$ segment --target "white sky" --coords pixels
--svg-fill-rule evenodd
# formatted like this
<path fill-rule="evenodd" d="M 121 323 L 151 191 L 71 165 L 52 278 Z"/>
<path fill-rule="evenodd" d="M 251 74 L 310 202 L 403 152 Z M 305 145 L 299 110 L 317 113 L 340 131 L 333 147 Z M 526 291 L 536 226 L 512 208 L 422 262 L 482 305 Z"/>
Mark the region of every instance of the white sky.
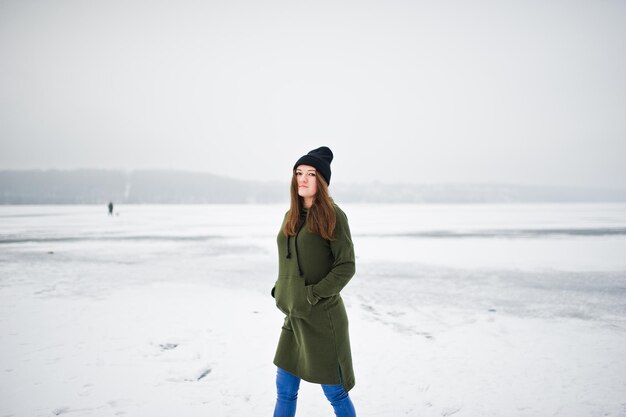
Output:
<path fill-rule="evenodd" d="M 167 168 L 203 171 L 245 179 L 286 180 L 297 157 L 323 144 L 334 150 L 333 182 L 479 182 L 626 187 L 626 2 L 597 0 L 439 1 L 198 1 L 74 0 L 44 1 L 0 0 L 0 168 Z"/>

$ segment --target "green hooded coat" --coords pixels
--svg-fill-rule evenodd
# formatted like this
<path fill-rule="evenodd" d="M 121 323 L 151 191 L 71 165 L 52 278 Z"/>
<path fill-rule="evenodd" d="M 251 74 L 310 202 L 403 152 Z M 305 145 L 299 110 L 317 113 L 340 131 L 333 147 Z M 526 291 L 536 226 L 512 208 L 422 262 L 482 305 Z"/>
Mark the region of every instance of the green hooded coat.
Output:
<path fill-rule="evenodd" d="M 279 262 L 278 278 L 272 291 L 277 307 L 286 314 L 274 360 L 275 365 L 307 381 L 322 384 L 342 384 L 347 392 L 355 385 L 349 338 L 348 320 L 343 301 L 339 293 L 355 273 L 355 256 L 347 218 L 341 209 L 335 206 L 337 220 L 333 240 L 329 241 L 309 231 L 305 210 L 302 216 L 300 229 L 296 235 L 288 237 L 283 234 L 284 221 L 277 238 Z"/>

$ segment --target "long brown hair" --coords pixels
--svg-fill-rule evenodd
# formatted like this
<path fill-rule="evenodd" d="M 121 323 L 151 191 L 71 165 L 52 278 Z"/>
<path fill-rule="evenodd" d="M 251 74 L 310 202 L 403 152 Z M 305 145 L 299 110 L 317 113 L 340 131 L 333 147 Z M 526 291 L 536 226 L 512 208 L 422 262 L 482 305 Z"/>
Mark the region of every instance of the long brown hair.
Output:
<path fill-rule="evenodd" d="M 333 200 L 329 193 L 328 185 L 322 176 L 318 174 L 316 175 L 317 185 L 317 189 L 312 206 L 309 208 L 307 217 L 309 230 L 313 233 L 320 235 L 324 240 L 333 240 L 336 223 L 336 213 L 333 204 Z M 299 196 L 298 189 L 297 178 L 294 171 L 292 178 L 290 192 L 291 199 L 290 208 L 283 230 L 284 236 L 294 236 L 297 232 L 300 222 L 300 216 L 303 209 L 303 198 Z"/>

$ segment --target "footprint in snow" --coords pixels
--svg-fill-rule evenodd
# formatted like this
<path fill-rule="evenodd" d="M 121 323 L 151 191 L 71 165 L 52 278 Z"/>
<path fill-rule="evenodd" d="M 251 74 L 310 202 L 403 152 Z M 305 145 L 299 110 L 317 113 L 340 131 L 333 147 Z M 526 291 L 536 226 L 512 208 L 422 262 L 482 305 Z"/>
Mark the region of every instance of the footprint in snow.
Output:
<path fill-rule="evenodd" d="M 52 414 L 55 415 L 60 415 L 69 411 L 70 408 L 66 406 L 61 406 L 63 407 L 58 407 L 53 410 L 52 409 Z"/>
<path fill-rule="evenodd" d="M 162 344 L 159 344 L 160 349 L 163 351 L 175 349 L 178 345 L 179 344 L 171 343 L 166 343 Z"/>
<path fill-rule="evenodd" d="M 362 308 L 369 313 L 370 313 L 377 316 L 380 314 L 375 310 L 375 308 L 370 305 L 363 303 L 362 305 L 361 303 Z"/>
<path fill-rule="evenodd" d="M 441 415 L 443 417 L 447 417 L 452 415 L 455 414 L 461 410 L 461 408 L 447 408 L 442 410 Z"/>
<path fill-rule="evenodd" d="M 198 381 L 206 377 L 212 370 L 211 368 L 205 368 L 204 370 L 203 368 L 196 379 L 196 381 Z"/>

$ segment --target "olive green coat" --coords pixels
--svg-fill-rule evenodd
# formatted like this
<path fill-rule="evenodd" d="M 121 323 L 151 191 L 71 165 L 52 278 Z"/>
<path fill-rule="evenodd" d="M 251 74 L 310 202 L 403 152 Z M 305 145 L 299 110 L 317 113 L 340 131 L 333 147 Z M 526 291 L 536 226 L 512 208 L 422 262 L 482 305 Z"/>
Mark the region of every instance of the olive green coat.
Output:
<path fill-rule="evenodd" d="M 309 382 L 324 384 L 342 384 L 347 392 L 355 385 L 349 338 L 348 320 L 343 301 L 339 293 L 355 273 L 355 259 L 353 245 L 346 215 L 339 207 L 335 206 L 337 221 L 333 240 L 329 241 L 316 234 L 311 233 L 306 222 L 306 212 L 302 215 L 304 223 L 295 237 L 286 237 L 280 229 L 277 239 L 279 261 L 278 278 L 272 291 L 277 307 L 286 315 L 279 340 L 274 360 L 275 365 Z"/>

